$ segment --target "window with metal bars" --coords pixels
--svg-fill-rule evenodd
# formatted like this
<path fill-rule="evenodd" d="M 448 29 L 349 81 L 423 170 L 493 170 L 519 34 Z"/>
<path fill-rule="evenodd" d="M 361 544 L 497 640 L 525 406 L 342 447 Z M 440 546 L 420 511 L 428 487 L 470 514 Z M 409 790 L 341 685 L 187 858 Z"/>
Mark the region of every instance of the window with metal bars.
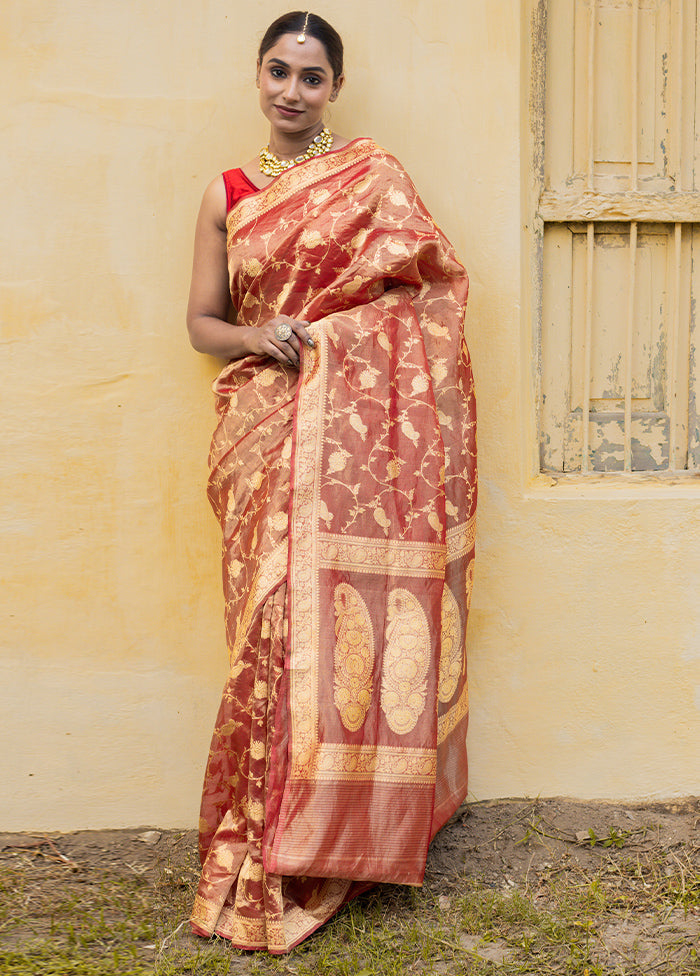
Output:
<path fill-rule="evenodd" d="M 696 305 L 700 289 L 700 131 L 697 112 L 700 101 L 698 0 L 548 0 L 539 7 L 545 29 L 545 69 L 539 80 L 544 142 L 538 209 L 541 262 L 540 470 L 559 473 L 669 471 L 700 470 L 700 357 L 697 353 Z"/>

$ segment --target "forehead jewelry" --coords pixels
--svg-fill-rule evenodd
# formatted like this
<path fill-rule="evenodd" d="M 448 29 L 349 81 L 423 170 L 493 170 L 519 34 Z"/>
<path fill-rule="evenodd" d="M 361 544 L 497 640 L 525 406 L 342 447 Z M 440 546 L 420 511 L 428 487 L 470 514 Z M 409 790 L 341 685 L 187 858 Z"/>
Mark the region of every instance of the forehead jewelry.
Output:
<path fill-rule="evenodd" d="M 297 42 L 301 44 L 305 43 L 307 26 L 308 26 L 309 13 L 307 10 L 306 14 L 304 24 L 301 31 L 297 36 Z"/>

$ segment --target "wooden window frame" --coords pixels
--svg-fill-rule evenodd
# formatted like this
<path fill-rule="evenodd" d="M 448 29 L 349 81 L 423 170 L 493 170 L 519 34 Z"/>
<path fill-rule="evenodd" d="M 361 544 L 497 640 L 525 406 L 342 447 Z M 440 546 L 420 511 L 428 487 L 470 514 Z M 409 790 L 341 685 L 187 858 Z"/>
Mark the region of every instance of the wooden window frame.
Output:
<path fill-rule="evenodd" d="M 523 189 L 525 246 L 530 258 L 529 275 L 524 274 L 525 308 L 531 308 L 531 367 L 525 386 L 532 404 L 531 423 L 534 445 L 528 464 L 530 475 L 553 484 L 583 479 L 588 482 L 610 481 L 620 477 L 640 483 L 696 480 L 700 469 L 700 443 L 688 445 L 687 468 L 674 467 L 675 448 L 671 432 L 668 469 L 632 470 L 631 457 L 632 402 L 631 379 L 626 385 L 625 408 L 625 449 L 624 470 L 620 472 L 593 471 L 588 466 L 587 424 L 585 420 L 581 470 L 572 472 L 543 468 L 540 459 L 540 446 L 543 428 L 542 413 L 542 320 L 544 284 L 544 235 L 546 226 L 557 224 L 585 224 L 588 229 L 590 262 L 596 224 L 617 222 L 630 226 L 630 297 L 634 290 L 636 239 L 640 227 L 649 224 L 672 224 L 675 248 L 676 306 L 680 305 L 680 239 L 691 231 L 696 262 L 700 253 L 700 177 L 697 171 L 698 147 L 690 145 L 695 161 L 694 189 L 662 193 L 638 189 L 638 163 L 633 157 L 631 187 L 617 192 L 600 192 L 593 184 L 593 149 L 590 135 L 588 177 L 585 186 L 575 185 L 555 191 L 545 188 L 545 131 L 548 0 L 529 0 L 523 7 L 522 29 L 525 42 L 523 89 L 529 95 L 523 115 L 523 144 L 528 149 L 523 154 Z M 633 309 L 631 309 L 627 329 L 627 363 L 631 361 L 630 349 Z M 696 45 L 696 74 L 700 74 L 700 41 L 698 37 Z M 700 124 L 696 118 L 693 134 L 696 144 L 700 136 Z M 638 16 L 639 3 L 635 1 L 631 7 L 632 17 Z M 672 0 L 676 12 L 684 0 Z M 636 131 L 636 118 L 632 118 L 632 131 Z M 593 56 L 592 49 L 589 54 L 589 71 Z M 696 113 L 700 101 L 696 95 Z"/>

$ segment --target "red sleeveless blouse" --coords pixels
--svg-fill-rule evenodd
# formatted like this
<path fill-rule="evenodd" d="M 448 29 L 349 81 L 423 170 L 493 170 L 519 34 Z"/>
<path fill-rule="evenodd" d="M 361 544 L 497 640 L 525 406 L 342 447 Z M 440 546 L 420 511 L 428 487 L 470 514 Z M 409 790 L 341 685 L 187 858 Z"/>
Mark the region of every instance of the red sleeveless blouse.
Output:
<path fill-rule="evenodd" d="M 247 177 L 239 167 L 225 172 L 222 174 L 226 189 L 226 196 L 227 202 L 226 209 L 228 213 L 239 200 L 248 195 L 257 192 L 258 188 Z"/>

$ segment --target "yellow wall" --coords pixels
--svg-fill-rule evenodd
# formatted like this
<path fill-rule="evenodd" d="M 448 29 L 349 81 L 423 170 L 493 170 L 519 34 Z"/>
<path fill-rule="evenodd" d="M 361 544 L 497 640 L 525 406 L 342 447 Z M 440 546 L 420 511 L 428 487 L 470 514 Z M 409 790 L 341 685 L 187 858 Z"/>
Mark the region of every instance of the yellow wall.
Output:
<path fill-rule="evenodd" d="M 208 386 L 216 365 L 191 351 L 183 329 L 193 227 L 203 187 L 215 174 L 252 156 L 267 137 L 253 85 L 255 52 L 263 28 L 287 6 L 265 0 L 191 2 L 8 0 L 4 8 L 0 60 L 3 119 L 0 309 L 3 360 L 2 539 L 5 556 L 0 712 L 3 729 L 1 829 L 63 829 L 147 823 L 194 824 L 205 756 L 226 668 L 216 526 L 205 499 L 206 456 L 213 415 Z M 471 272 L 472 289 L 467 328 L 477 374 L 480 418 L 481 484 L 478 573 L 470 629 L 472 699 L 471 782 L 475 797 L 532 794 L 632 798 L 684 794 L 698 789 L 700 668 L 698 505 L 696 488 L 552 487 L 532 476 L 530 315 L 527 311 L 529 239 L 521 227 L 528 126 L 521 126 L 528 21 L 514 0 L 383 0 L 323 0 L 315 9 L 336 25 L 347 43 L 347 86 L 333 111 L 332 125 L 348 137 L 369 134 L 400 157 Z"/>

